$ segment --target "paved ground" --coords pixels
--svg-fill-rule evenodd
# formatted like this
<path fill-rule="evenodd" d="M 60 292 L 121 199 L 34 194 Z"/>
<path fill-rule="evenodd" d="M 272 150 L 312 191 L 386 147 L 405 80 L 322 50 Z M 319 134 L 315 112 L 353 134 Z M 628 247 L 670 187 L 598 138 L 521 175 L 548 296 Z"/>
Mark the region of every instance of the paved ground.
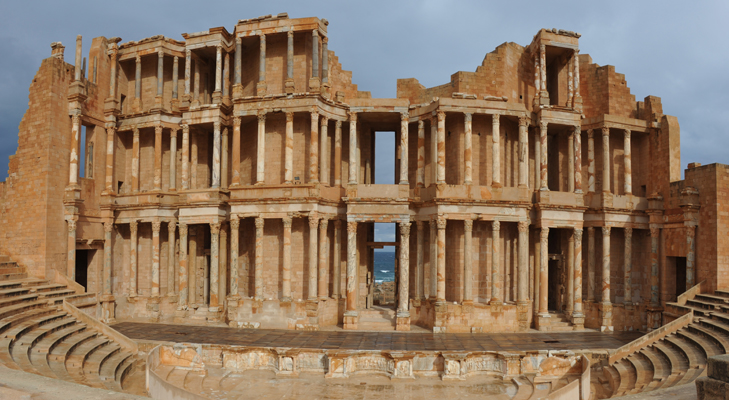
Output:
<path fill-rule="evenodd" d="M 622 332 L 607 334 L 592 331 L 578 332 L 534 333 L 448 333 L 444 334 L 424 333 L 328 331 L 309 332 L 286 330 L 260 329 L 242 329 L 223 327 L 211 327 L 128 322 L 123 322 L 111 326 L 131 339 L 208 344 L 217 344 L 260 347 L 283 347 L 352 350 L 401 350 L 424 351 L 500 351 L 610 349 L 618 348 L 642 335 L 637 332 Z"/>

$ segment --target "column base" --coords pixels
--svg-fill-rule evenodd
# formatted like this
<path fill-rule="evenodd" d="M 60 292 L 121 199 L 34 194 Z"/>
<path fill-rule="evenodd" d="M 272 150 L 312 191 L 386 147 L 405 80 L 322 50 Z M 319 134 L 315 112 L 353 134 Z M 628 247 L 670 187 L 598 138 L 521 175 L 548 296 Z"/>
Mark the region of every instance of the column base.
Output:
<path fill-rule="evenodd" d="M 551 329 L 551 315 L 548 313 L 539 313 L 536 318 L 535 321 L 535 328 L 540 331 L 550 331 Z"/>
<path fill-rule="evenodd" d="M 178 112 L 180 107 L 179 108 L 180 103 L 178 99 L 174 98 L 172 98 L 170 104 L 171 110 L 174 112 Z"/>
<path fill-rule="evenodd" d="M 311 92 L 315 93 L 320 91 L 321 84 L 320 82 L 320 78 L 318 77 L 311 77 L 313 78 L 309 78 L 308 86 L 309 88 L 309 92 Z"/>
<path fill-rule="evenodd" d="M 142 106 L 141 99 L 137 98 L 133 98 L 132 101 L 132 110 L 135 112 L 141 112 Z"/>
<path fill-rule="evenodd" d="M 662 324 L 662 317 L 663 307 L 659 306 L 649 306 L 647 309 L 647 330 L 649 331 L 660 328 Z"/>
<path fill-rule="evenodd" d="M 295 92 L 295 87 L 294 80 L 292 79 L 286 79 L 285 82 L 285 93 L 287 94 L 291 94 Z"/>
<path fill-rule="evenodd" d="M 161 300 L 159 296 L 148 297 L 146 305 L 146 310 L 150 312 L 150 322 L 158 322 L 160 315 L 160 304 Z"/>
<path fill-rule="evenodd" d="M 599 303 L 598 306 L 600 322 L 601 323 L 600 330 L 602 332 L 613 332 L 614 329 L 612 324 L 613 308 L 612 303 L 607 302 L 605 303 Z"/>
<path fill-rule="evenodd" d="M 326 99 L 329 99 L 330 97 L 330 86 L 328 82 L 323 82 L 320 88 L 320 92 L 322 96 Z"/>
<path fill-rule="evenodd" d="M 218 91 L 214 91 L 212 95 L 212 103 L 215 104 L 221 104 L 222 102 L 222 92 Z"/>
<path fill-rule="evenodd" d="M 343 330 L 356 330 L 358 326 L 359 314 L 355 311 L 345 311 L 343 318 Z"/>
<path fill-rule="evenodd" d="M 242 84 L 234 84 L 232 87 L 232 93 L 233 99 L 237 99 L 243 97 L 243 88 Z"/>
<path fill-rule="evenodd" d="M 101 299 L 102 313 L 101 321 L 108 325 L 112 324 L 116 322 L 115 317 L 115 300 L 113 296 L 109 294 L 107 295 L 103 295 Z"/>
<path fill-rule="evenodd" d="M 267 86 L 266 82 L 258 82 L 256 88 L 257 97 L 258 96 L 265 96 L 267 93 Z"/>
<path fill-rule="evenodd" d="M 582 112 L 583 108 L 583 104 L 582 97 L 581 97 L 578 92 L 573 98 L 572 106 L 575 111 Z"/>
<path fill-rule="evenodd" d="M 163 108 L 163 100 L 162 96 L 157 96 L 156 95 L 153 109 L 150 111 L 161 111 Z"/>
<path fill-rule="evenodd" d="M 396 330 L 399 331 L 410 331 L 410 313 L 407 311 L 398 311 L 397 313 L 396 326 Z"/>
<path fill-rule="evenodd" d="M 582 312 L 573 312 L 571 317 L 571 321 L 574 327 L 574 330 L 583 330 L 584 328 L 585 316 Z"/>
<path fill-rule="evenodd" d="M 518 331 L 523 332 L 528 331 L 529 327 L 529 301 L 518 301 L 517 304 L 517 313 Z"/>

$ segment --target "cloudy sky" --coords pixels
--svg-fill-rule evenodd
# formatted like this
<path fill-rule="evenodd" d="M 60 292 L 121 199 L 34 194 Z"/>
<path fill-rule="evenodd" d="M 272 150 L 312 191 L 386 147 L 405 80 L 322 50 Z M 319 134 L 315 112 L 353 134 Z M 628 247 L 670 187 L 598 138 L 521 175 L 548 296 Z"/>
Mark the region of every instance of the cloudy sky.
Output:
<path fill-rule="evenodd" d="M 729 131 L 720 124 L 729 120 L 729 1 L 634 1 L 588 2 L 553 1 L 545 2 L 507 1 L 307 1 L 221 1 L 205 2 L 165 1 L 26 1 L 2 0 L 0 19 L 0 180 L 7 176 L 8 156 L 16 151 L 18 125 L 27 107 L 28 88 L 43 58 L 50 56 L 50 42 L 61 41 L 66 47 L 66 60 L 72 62 L 76 34 L 83 34 L 85 55 L 91 38 L 120 36 L 125 42 L 160 34 L 182 40 L 181 33 L 200 31 L 224 25 L 230 32 L 238 20 L 287 11 L 291 18 L 315 16 L 328 19 L 329 49 L 335 51 L 345 69 L 353 71 L 353 79 L 360 89 L 371 91 L 374 97 L 395 97 L 396 79 L 414 77 L 427 87 L 449 82 L 451 74 L 459 70 L 474 71 L 486 54 L 502 43 L 510 41 L 527 46 L 540 28 L 560 28 L 581 33 L 580 46 L 581 54 L 591 54 L 594 63 L 615 65 L 617 71 L 626 75 L 627 84 L 638 101 L 649 95 L 662 97 L 664 113 L 677 116 L 682 130 L 682 167 L 689 162 L 729 163 Z M 380 182 L 392 181 L 392 175 L 377 177 Z M 389 236 L 377 240 L 393 240 Z"/>

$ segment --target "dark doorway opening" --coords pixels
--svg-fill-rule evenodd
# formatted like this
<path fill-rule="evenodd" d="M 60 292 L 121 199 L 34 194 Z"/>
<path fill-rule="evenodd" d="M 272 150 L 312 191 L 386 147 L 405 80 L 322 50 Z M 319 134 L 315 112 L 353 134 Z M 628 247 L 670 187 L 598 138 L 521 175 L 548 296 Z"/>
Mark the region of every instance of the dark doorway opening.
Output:
<path fill-rule="evenodd" d="M 686 283 L 686 257 L 675 257 L 675 264 L 676 278 L 675 282 L 676 288 L 676 296 L 679 296 L 687 290 Z"/>
<path fill-rule="evenodd" d="M 75 281 L 86 289 L 87 289 L 87 279 L 88 263 L 91 258 L 89 254 L 91 250 L 76 250 L 75 265 Z"/>
<path fill-rule="evenodd" d="M 548 265 L 548 309 L 551 311 L 556 311 L 561 312 L 563 300 L 562 297 L 563 293 L 562 270 L 562 256 L 550 254 Z"/>

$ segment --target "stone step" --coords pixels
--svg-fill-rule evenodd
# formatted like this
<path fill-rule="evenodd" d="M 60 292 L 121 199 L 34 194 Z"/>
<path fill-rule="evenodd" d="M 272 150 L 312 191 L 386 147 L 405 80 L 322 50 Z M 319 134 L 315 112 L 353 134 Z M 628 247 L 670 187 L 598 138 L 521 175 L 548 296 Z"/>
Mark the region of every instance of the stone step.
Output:
<path fill-rule="evenodd" d="M 22 322 L 34 319 L 35 318 L 39 318 L 45 315 L 51 314 L 58 311 L 58 307 L 43 307 L 39 308 L 33 308 L 22 311 L 14 315 L 9 316 L 0 320 L 0 337 L 2 337 L 2 333 L 8 330 Z"/>
<path fill-rule="evenodd" d="M 647 386 L 646 390 L 654 390 L 660 388 L 665 382 L 667 378 L 671 373 L 671 368 L 669 360 L 661 353 L 649 347 L 647 347 L 640 350 L 640 352 L 651 364 L 653 375 L 650 382 Z"/>
<path fill-rule="evenodd" d="M 636 373 L 636 379 L 633 388 L 628 393 L 641 393 L 647 385 L 652 381 L 653 373 L 652 364 L 639 352 L 627 357 L 627 361 L 631 363 Z"/>
<path fill-rule="evenodd" d="M 512 378 L 512 382 L 516 385 L 517 389 L 517 393 L 515 395 L 511 400 L 526 400 L 530 399 L 534 391 L 532 384 L 529 380 L 522 376 L 519 376 Z"/>
<path fill-rule="evenodd" d="M 718 289 L 714 291 L 714 295 L 721 297 L 723 297 L 729 299 L 729 290 L 724 290 Z"/>
<path fill-rule="evenodd" d="M 87 385 L 100 388 L 106 388 L 106 386 L 103 382 L 100 373 L 101 367 L 104 362 L 111 357 L 120 352 L 121 348 L 119 344 L 110 341 L 105 345 L 98 348 L 86 358 L 83 367 L 83 374 Z"/>
<path fill-rule="evenodd" d="M 128 376 L 133 374 L 137 366 L 142 363 L 136 361 L 135 357 L 133 355 L 121 363 L 117 369 L 115 379 L 121 389 L 123 390 L 127 387 L 126 380 Z"/>
<path fill-rule="evenodd" d="M 29 293 L 31 289 L 28 287 L 19 285 L 15 287 L 0 289 L 0 298 L 6 298 L 18 296 L 25 295 Z"/>
<path fill-rule="evenodd" d="M 0 274 L 22 274 L 26 271 L 22 268 L 17 266 L 17 264 L 13 263 L 0 263 Z"/>
<path fill-rule="evenodd" d="M 673 336 L 669 336 L 662 340 L 676 348 L 687 359 L 688 367 L 684 375 L 675 385 L 680 385 L 690 383 L 694 380 L 697 375 L 697 370 L 699 373 L 703 370 L 706 361 L 703 352 L 689 343 L 684 339 Z"/>
<path fill-rule="evenodd" d="M 130 352 L 124 351 L 119 351 L 107 358 L 101 365 L 99 369 L 99 376 L 104 385 L 111 390 L 122 391 L 122 388 L 119 382 L 116 378 L 118 370 L 125 361 L 133 356 Z"/>
<path fill-rule="evenodd" d="M 189 371 L 183 369 L 177 368 L 173 368 L 167 375 L 166 381 L 174 386 L 184 388 L 186 378 Z M 163 374 L 159 376 L 164 376 Z"/>
<path fill-rule="evenodd" d="M 664 383 L 663 387 L 668 387 L 673 386 L 676 382 L 680 381 L 688 370 L 688 361 L 676 350 L 672 347 L 666 345 L 663 340 L 661 340 L 652 344 L 653 348 L 661 353 L 665 358 L 669 360 L 671 373 L 668 377 L 666 383 Z"/>
<path fill-rule="evenodd" d="M 0 281 L 10 281 L 27 278 L 28 277 L 27 273 L 23 272 L 12 272 L 8 273 L 0 273 Z"/>
<path fill-rule="evenodd" d="M 729 309 L 729 305 L 708 301 L 701 300 L 697 298 L 693 298 L 695 299 L 688 300 L 686 304 L 688 306 L 696 307 L 708 310 L 726 311 L 724 310 Z"/>
<path fill-rule="evenodd" d="M 603 373 L 604 377 L 609 383 L 612 389 L 612 391 L 608 397 L 612 397 L 616 395 L 619 388 L 621 384 L 621 377 L 616 368 L 611 365 L 603 368 Z"/>
<path fill-rule="evenodd" d="M 685 328 L 678 331 L 677 334 L 678 335 L 694 345 L 696 347 L 703 351 L 704 359 L 719 354 L 724 354 L 723 348 L 712 340 L 707 338 L 700 334 L 695 333 L 690 330 Z"/>
<path fill-rule="evenodd" d="M 78 380 L 77 378 L 83 378 L 83 366 L 87 358 L 98 348 L 107 344 L 110 340 L 104 336 L 98 336 L 90 340 L 86 341 L 71 351 L 67 357 L 65 362 L 66 368 L 73 377 Z"/>
<path fill-rule="evenodd" d="M 694 323 L 688 326 L 688 330 L 713 342 L 720 351 L 720 354 L 726 354 L 729 350 L 729 339 L 726 332 L 719 329 L 713 328 L 710 324 L 706 324 L 704 318 L 699 324 Z"/>
<path fill-rule="evenodd" d="M 546 399 L 552 390 L 552 386 L 551 382 L 535 382 L 535 377 L 533 376 L 527 377 L 530 381 L 534 390 L 530 399 Z"/>
<path fill-rule="evenodd" d="M 713 294 L 697 294 L 694 299 L 698 299 L 702 301 L 709 302 L 713 302 L 721 304 L 725 304 L 729 303 L 729 299 L 728 297 L 720 296 Z"/>
<path fill-rule="evenodd" d="M 635 386 L 636 378 L 637 374 L 632 364 L 625 359 L 621 359 L 611 365 L 617 371 L 620 376 L 620 384 L 615 392 L 615 396 L 623 396 L 631 389 Z"/>
<path fill-rule="evenodd" d="M 201 393 L 203 388 L 202 383 L 204 378 L 204 374 L 202 374 L 196 371 L 189 371 L 186 376 L 184 383 L 184 388 L 189 391 L 193 393 Z"/>
<path fill-rule="evenodd" d="M 77 333 L 81 332 L 86 329 L 85 325 L 77 323 L 62 330 L 57 331 L 50 335 L 49 335 L 32 348 L 30 354 L 30 361 L 34 368 L 42 375 L 53 378 L 57 377 L 49 362 L 49 354 L 51 350 L 66 338 Z"/>
<path fill-rule="evenodd" d="M 46 280 L 40 280 L 36 278 L 25 278 L 21 279 L 7 281 L 0 281 L 0 289 L 7 289 L 21 287 L 29 287 L 38 285 L 42 284 L 46 284 L 49 282 Z"/>
<path fill-rule="evenodd" d="M 11 261 L 11 258 L 9 256 L 5 255 L 0 255 L 0 262 L 6 262 Z"/>
<path fill-rule="evenodd" d="M 11 354 L 16 364 L 21 367 L 24 371 L 32 373 L 41 374 L 33 365 L 30 358 L 31 348 L 37 343 L 51 333 L 64 329 L 76 323 L 75 318 L 63 318 L 46 324 L 36 326 L 31 330 L 26 333 L 12 343 Z"/>

